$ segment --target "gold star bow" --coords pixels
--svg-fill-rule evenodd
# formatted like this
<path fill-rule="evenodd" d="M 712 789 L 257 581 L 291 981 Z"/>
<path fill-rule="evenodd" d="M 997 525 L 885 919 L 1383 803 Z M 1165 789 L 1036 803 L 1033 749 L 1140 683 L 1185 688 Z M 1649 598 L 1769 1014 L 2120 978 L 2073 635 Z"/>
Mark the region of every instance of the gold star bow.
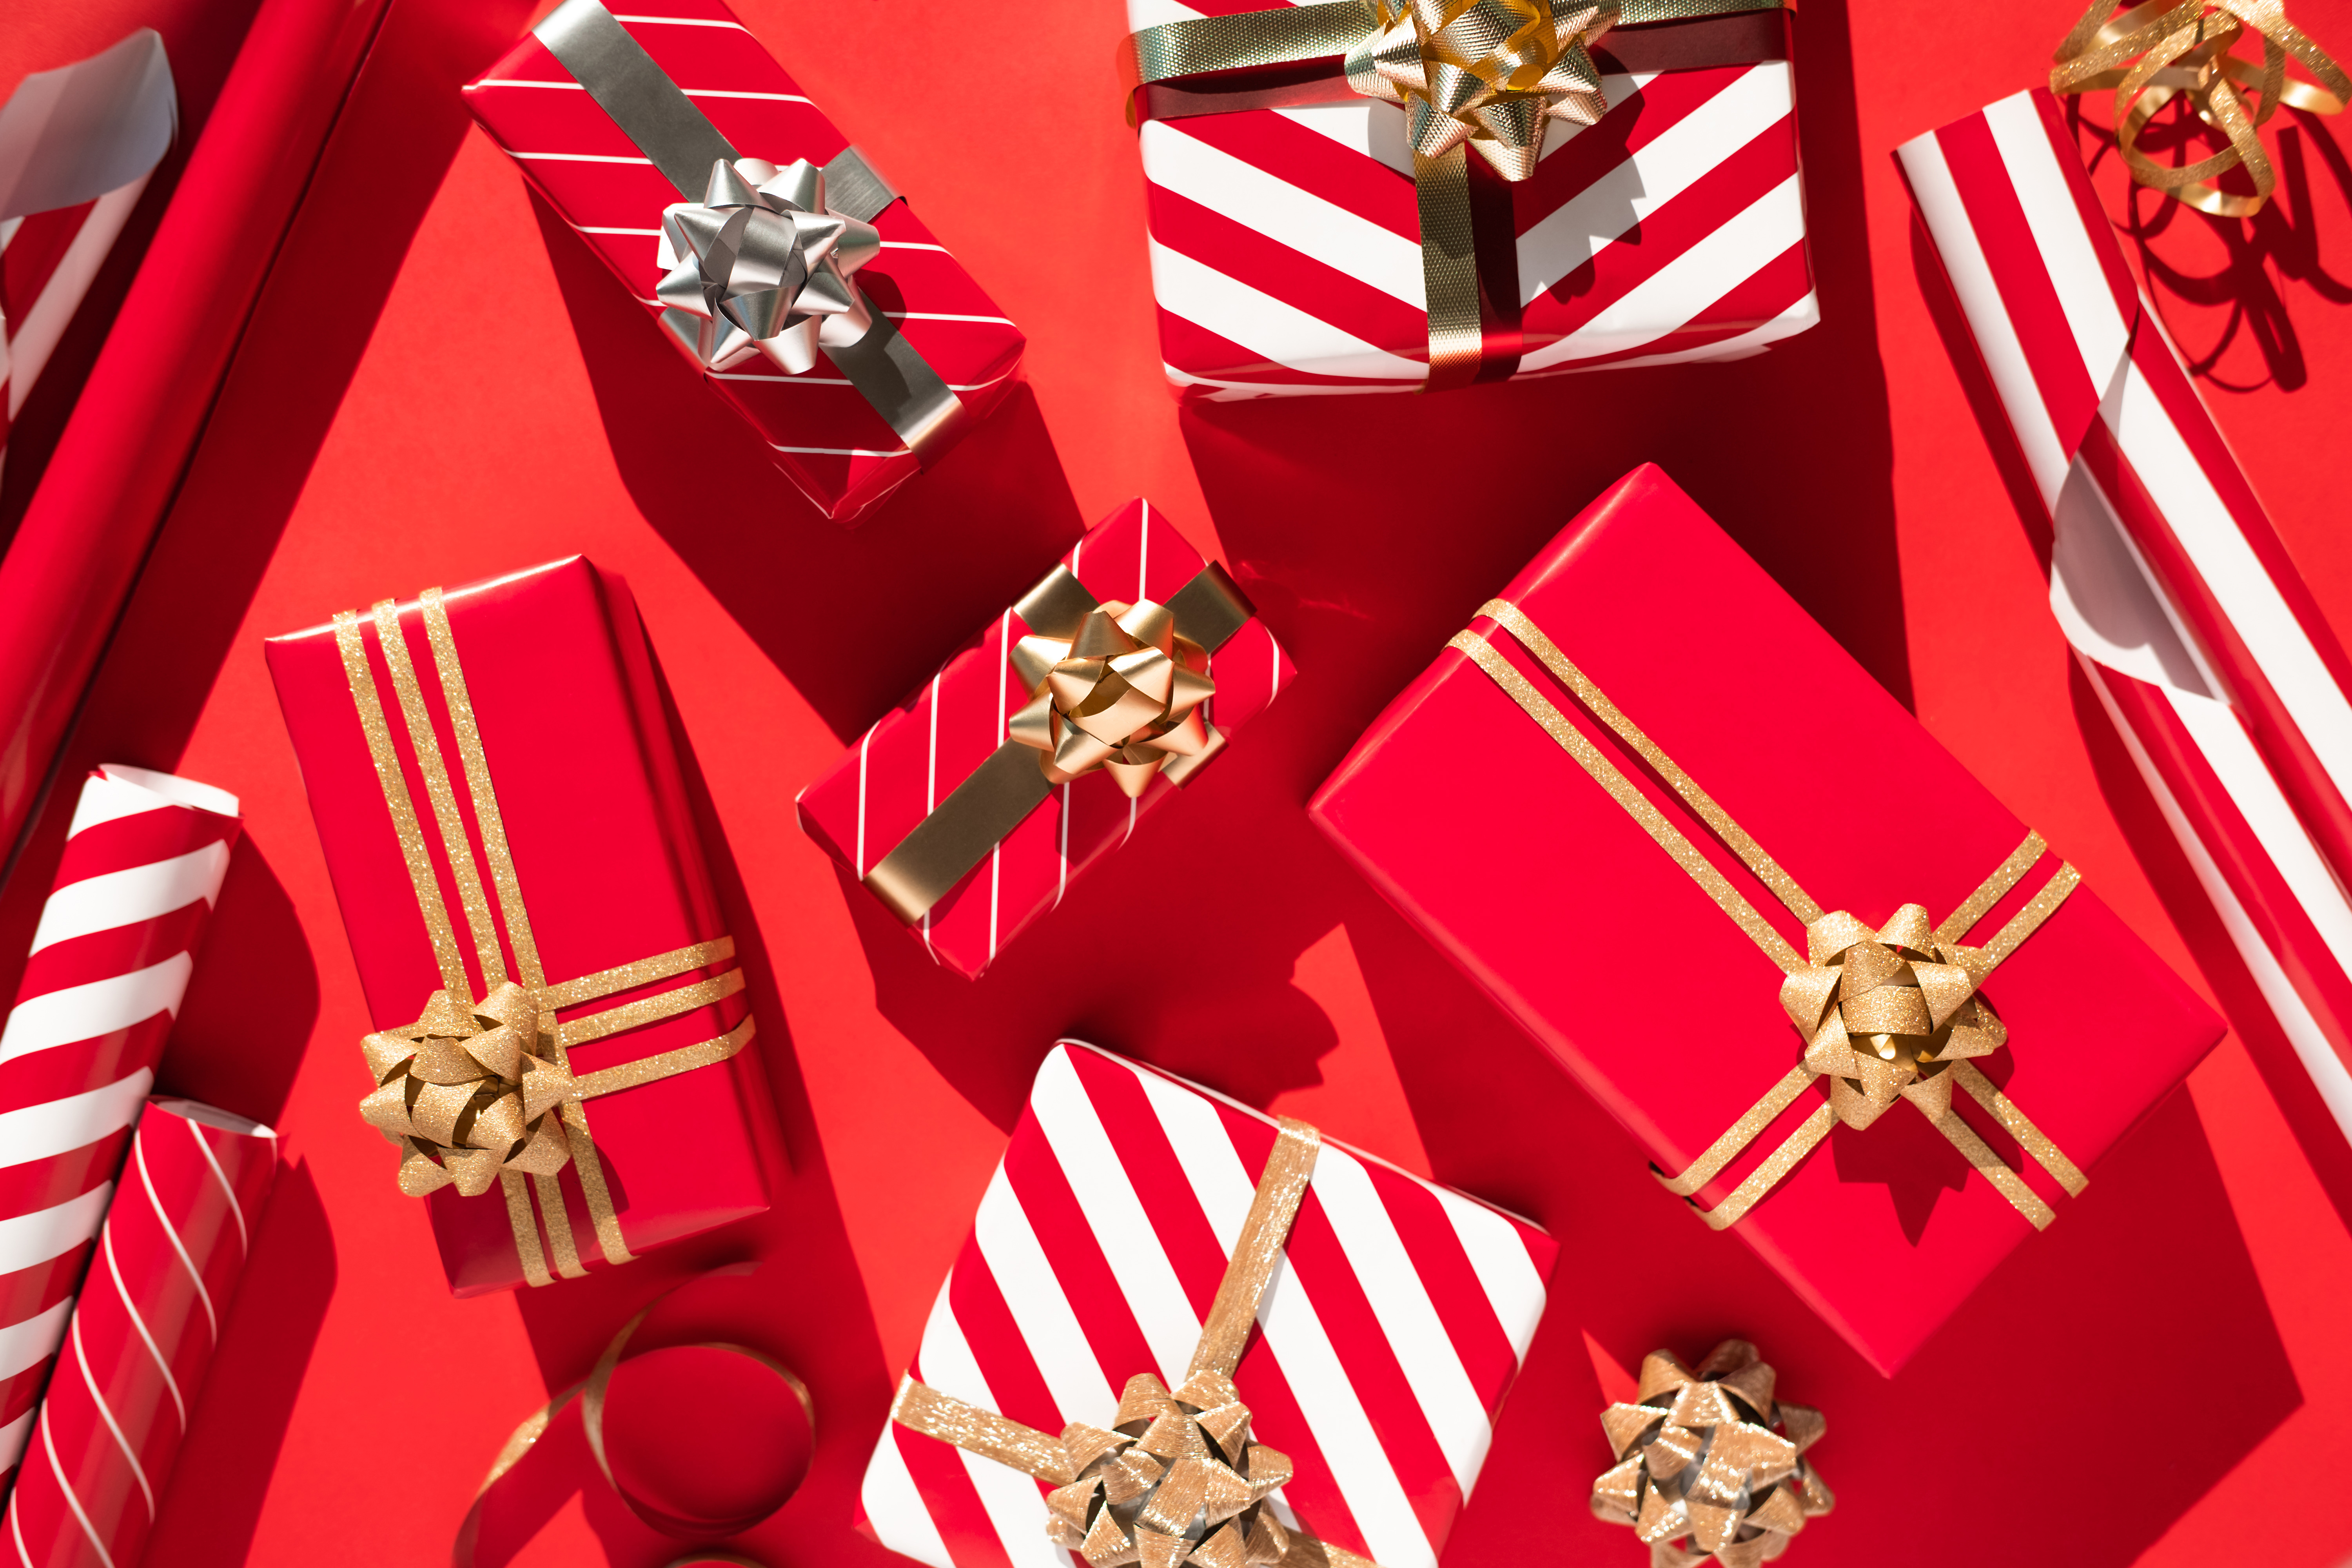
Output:
<path fill-rule="evenodd" d="M 415 1024 L 364 1037 L 362 1050 L 379 1086 L 360 1103 L 360 1115 L 403 1151 L 398 1180 L 402 1192 L 416 1197 L 453 1184 L 466 1196 L 479 1195 L 496 1184 L 502 1170 L 551 1177 L 571 1157 L 559 1110 L 577 1092 L 570 1072 L 541 1055 L 541 1015 L 526 988 L 509 981 L 471 1007 L 456 1002 L 446 990 L 436 990 Z"/>
<path fill-rule="evenodd" d="M 1140 796 L 1157 773 L 1176 758 L 1203 757 L 1214 743 L 1202 708 L 1214 689 L 1203 648 L 1177 633 L 1175 616 L 1166 606 L 1145 598 L 1131 605 L 1115 601 L 1089 610 L 1070 638 L 1026 636 L 1014 647 L 1013 668 L 1032 687 L 1031 700 L 1008 723 L 1008 738 L 1038 750 L 1045 776 L 1057 785 L 1100 767 L 1131 797 Z"/>
<path fill-rule="evenodd" d="M 1547 123 L 1555 119 L 1586 126 L 1597 122 L 1608 107 L 1589 47 L 1617 19 L 1618 7 L 1559 0 L 1377 0 L 1379 24 L 1345 58 L 1349 84 L 1360 94 L 1402 105 L 1408 111 L 1408 139 L 1416 153 L 1433 159 L 1466 142 L 1507 181 L 1526 181 L 1535 173 Z"/>
<path fill-rule="evenodd" d="M 1289 1546 L 1289 1533 L 1263 1501 L 1293 1474 L 1286 1456 L 1249 1439 L 1250 1415 L 1229 1378 L 1212 1369 L 1196 1372 L 1175 1394 L 1150 1373 L 1129 1380 L 1109 1431 L 1074 1422 L 1059 1437 L 1073 1480 L 1048 1494 L 1049 1534 L 1055 1544 L 1079 1553 L 1095 1568 L 1171 1568 L 1186 1561 L 1208 1568 L 1265 1568 L 1281 1562 Z"/>

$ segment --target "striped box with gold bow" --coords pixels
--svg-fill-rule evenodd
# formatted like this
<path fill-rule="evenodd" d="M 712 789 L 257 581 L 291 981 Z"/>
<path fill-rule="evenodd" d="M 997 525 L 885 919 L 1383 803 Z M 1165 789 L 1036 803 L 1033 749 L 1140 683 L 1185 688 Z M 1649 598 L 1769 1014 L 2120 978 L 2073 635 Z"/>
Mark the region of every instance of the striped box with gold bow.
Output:
<path fill-rule="evenodd" d="M 1656 1225 L 1731 1228 L 1874 1365 L 1891 1376 L 2016 1245 L 2063 1219 L 2100 1158 L 2219 1041 L 2223 1024 L 2032 833 L 1654 467 L 1644 466 L 1591 506 L 1496 595 L 1373 724 L 1309 805 L 1321 826 L 1377 887 L 1622 1120 L 1689 1215 L 1658 1205 Z"/>
<path fill-rule="evenodd" d="M 1124 843 L 1139 820 L 1198 773 L 1288 684 L 1294 671 L 1287 656 L 1223 567 L 1205 562 L 1160 510 L 1137 499 L 1095 526 L 1014 605 L 1007 607 L 905 702 L 881 719 L 798 799 L 802 826 L 920 939 L 935 961 L 971 978 L 983 973 L 1003 945 L 1057 905 L 1073 878 Z"/>
<path fill-rule="evenodd" d="M 1214 399 L 1426 389 L 1625 365 L 1742 357 L 1811 326 L 1819 317 L 1807 253 L 1790 57 L 1792 26 L 1780 0 L 1631 0 L 1620 6 L 1544 0 L 1128 0 L 1139 152 L 1148 184 L 1150 255 L 1167 375 L 1184 396 Z"/>
<path fill-rule="evenodd" d="M 1485 1462 L 1499 1410 L 1542 1314 L 1557 1244 L 1530 1224 L 1193 1084 L 1074 1041 L 1050 1052 L 900 1386 L 860 1491 L 865 1528 L 886 1546 L 937 1568 L 1008 1564 L 1198 1563 L 1214 1568 L 1319 1563 L 1337 1568 L 1432 1568 Z"/>
<path fill-rule="evenodd" d="M 740 968 L 697 837 L 649 650 L 626 585 L 579 556 L 404 602 L 390 598 L 266 645 L 271 669 L 346 925 L 374 1031 L 352 1030 L 369 1083 L 359 1118 L 394 1147 L 383 1179 L 425 1200 L 452 1291 L 463 1296 L 572 1277 L 768 1207 L 756 1109 L 768 1104 Z"/>

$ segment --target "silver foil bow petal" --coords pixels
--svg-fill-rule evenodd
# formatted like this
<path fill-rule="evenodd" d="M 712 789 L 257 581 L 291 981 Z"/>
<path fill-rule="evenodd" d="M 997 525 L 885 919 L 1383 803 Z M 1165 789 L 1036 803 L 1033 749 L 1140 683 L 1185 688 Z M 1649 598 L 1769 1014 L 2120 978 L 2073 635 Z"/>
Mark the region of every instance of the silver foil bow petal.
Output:
<path fill-rule="evenodd" d="M 873 314 L 853 279 L 856 271 L 880 254 L 880 237 L 874 226 L 827 206 L 824 171 L 803 159 L 781 168 L 761 159 L 715 160 L 703 203 L 674 203 L 662 213 L 663 263 L 668 269 L 656 294 L 667 310 L 664 319 L 709 369 L 723 370 L 761 353 L 787 374 L 808 372 L 816 363 L 820 345 L 846 348 L 862 341 L 873 327 Z"/>

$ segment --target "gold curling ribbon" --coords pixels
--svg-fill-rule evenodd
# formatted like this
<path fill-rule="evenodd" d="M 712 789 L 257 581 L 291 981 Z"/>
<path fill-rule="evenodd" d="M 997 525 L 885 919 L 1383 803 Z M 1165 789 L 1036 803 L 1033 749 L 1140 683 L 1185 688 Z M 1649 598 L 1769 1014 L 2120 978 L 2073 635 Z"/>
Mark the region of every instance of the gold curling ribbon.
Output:
<path fill-rule="evenodd" d="M 2047 846 L 2033 833 L 1938 927 L 1920 904 L 1906 904 L 1876 931 L 1845 911 L 1825 911 L 1705 790 L 1660 749 L 1516 605 L 1496 598 L 1477 612 L 1509 631 L 1592 715 L 1619 737 L 1806 927 L 1807 950 L 1801 955 L 1580 728 L 1479 633 L 1467 629 L 1450 639 L 1552 737 L 1784 973 L 1779 1000 L 1806 1042 L 1802 1058 L 1678 1177 L 1654 1171 L 1669 1191 L 1690 1200 L 1814 1085 L 1827 1078 L 1829 1095 L 1719 1205 L 1697 1212 L 1716 1230 L 1736 1224 L 1840 1123 L 1866 1129 L 1898 1100 L 1907 1100 L 2038 1230 L 2053 1223 L 2054 1213 L 1953 1108 L 1955 1087 L 1978 1102 L 2073 1196 L 2088 1185 L 2083 1172 L 1971 1063 L 2006 1043 L 2006 1027 L 1977 994 L 1986 977 L 2051 916 L 2079 883 L 2079 873 L 2064 863 L 1987 944 L 1975 948 L 1960 941 L 2040 861 Z"/>
<path fill-rule="evenodd" d="M 520 975 L 509 979 L 483 879 L 394 600 L 382 600 L 370 610 L 487 989 L 477 1000 L 402 767 L 355 613 L 338 613 L 333 626 L 350 689 L 443 980 L 414 1024 L 366 1036 L 362 1047 L 377 1088 L 360 1103 L 361 1117 L 401 1150 L 400 1189 L 418 1197 L 446 1185 L 472 1197 L 499 1186 L 525 1278 L 535 1287 L 551 1283 L 547 1250 L 562 1278 L 585 1276 L 558 1177 L 567 1163 L 574 1168 L 604 1259 L 614 1265 L 631 1262 L 584 1108 L 586 1100 L 727 1060 L 755 1036 L 751 1016 L 718 1037 L 589 1074 L 572 1073 L 570 1047 L 710 1005 L 743 989 L 740 968 L 560 1024 L 557 1012 L 732 961 L 736 946 L 729 935 L 551 985 L 541 965 L 440 589 L 427 588 L 418 603 L 481 840 L 482 855 Z M 549 1241 L 542 1249 L 525 1179 L 536 1191 Z"/>
<path fill-rule="evenodd" d="M 1632 1526 L 1652 1551 L 1653 1568 L 1696 1568 L 1711 1560 L 1722 1568 L 1750 1568 L 1779 1557 L 1809 1520 L 1830 1512 L 1835 1500 L 1803 1455 L 1825 1432 L 1825 1418 L 1814 1408 L 1775 1399 L 1775 1373 L 1750 1342 L 1735 1339 L 1719 1343 L 1695 1373 L 1669 1352 L 1654 1350 L 1643 1362 L 1635 1403 L 1613 1403 L 1601 1418 L 1619 1463 L 1595 1479 L 1590 1501 L 1596 1518 Z"/>
<path fill-rule="evenodd" d="M 1612 27 L 1784 9 L 1788 0 L 1622 0 L 1618 5 L 1574 0 L 1322 0 L 1264 11 L 1180 20 L 1142 29 L 1129 39 L 1138 86 L 1338 58 L 1351 92 L 1400 106 L 1406 111 L 1421 223 L 1430 372 L 1423 390 L 1440 390 L 1470 384 L 1486 366 L 1484 315 L 1475 258 L 1467 152 L 1475 151 L 1503 180 L 1517 183 L 1532 178 L 1550 121 L 1593 125 L 1608 110 L 1591 47 Z"/>
<path fill-rule="evenodd" d="M 2095 0 L 2054 51 L 2050 89 L 2061 95 L 2113 88 L 2116 142 L 2135 181 L 2214 216 L 2242 219 L 2258 212 L 2275 190 L 2276 174 L 2257 134 L 2283 104 L 2319 114 L 2338 114 L 2352 99 L 2352 77 L 2286 17 L 2284 0 L 2151 0 L 2115 15 L 2112 0 Z M 2137 148 L 2139 135 L 2158 110 L 2182 95 L 2199 118 L 2227 139 L 2228 148 L 2182 167 L 2160 165 Z M 2260 68 L 2230 52 L 2249 29 L 2262 38 L 2264 61 Z M 2256 191 L 2250 196 L 2223 192 L 2219 176 L 2242 164 Z M 2305 65 L 2317 81 L 2290 79 L 2285 72 L 2290 57 Z M 2250 112 L 2243 89 L 2252 88 L 2260 101 Z"/>
<path fill-rule="evenodd" d="M 1150 1372 L 1129 1379 L 1108 1429 L 1071 1422 L 1057 1437 L 961 1402 L 909 1378 L 893 1401 L 892 1418 L 901 1426 L 1054 1484 L 1046 1500 L 1048 1538 L 1097 1568 L 1268 1568 L 1286 1561 L 1340 1568 L 1378 1568 L 1369 1559 L 1285 1527 L 1265 1500 L 1293 1475 L 1288 1458 L 1251 1439 L 1251 1415 L 1231 1381 L 1312 1173 L 1321 1139 L 1313 1126 L 1285 1118 L 1181 1386 L 1172 1391 Z"/>

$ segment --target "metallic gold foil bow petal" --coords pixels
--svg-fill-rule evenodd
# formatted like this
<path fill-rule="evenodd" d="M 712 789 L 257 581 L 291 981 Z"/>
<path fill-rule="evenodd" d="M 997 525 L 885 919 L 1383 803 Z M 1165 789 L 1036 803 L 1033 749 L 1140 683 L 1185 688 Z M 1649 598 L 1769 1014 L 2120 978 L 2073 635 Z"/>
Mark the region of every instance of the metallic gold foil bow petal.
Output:
<path fill-rule="evenodd" d="M 1284 1119 L 1181 1385 L 1171 1393 L 1160 1377 L 1145 1372 L 1129 1379 L 1108 1428 L 1072 1422 L 1057 1438 L 908 1379 L 895 1400 L 891 1416 L 899 1425 L 1048 1481 L 1046 1535 L 1095 1568 L 1269 1568 L 1291 1557 L 1339 1568 L 1378 1568 L 1368 1559 L 1286 1527 L 1265 1500 L 1292 1477 L 1289 1458 L 1253 1439 L 1250 1413 L 1231 1381 L 1315 1166 L 1320 1134 L 1307 1123 Z"/>
<path fill-rule="evenodd" d="M 2283 0 L 2151 0 L 2115 15 L 2112 0 L 2095 0 L 2056 49 L 2049 87 L 2061 95 L 2113 88 L 2116 142 L 2135 181 L 2213 216 L 2236 219 L 2258 213 L 2275 189 L 2276 174 L 2256 132 L 2284 105 L 2320 114 L 2338 114 L 2352 99 L 2352 77 L 2286 17 Z M 2160 164 L 2138 148 L 2138 138 L 2156 113 L 2177 97 L 2184 97 L 2197 117 L 2228 140 L 2226 149 L 2180 167 Z M 2249 30 L 2263 42 L 2263 62 L 2260 69 L 2231 51 Z M 2251 196 L 2221 190 L 2219 177 L 2242 164 L 2255 189 Z M 2290 57 L 2310 71 L 2315 82 L 2287 77 Z M 2244 89 L 2252 88 L 2258 101 L 2250 109 Z"/>
<path fill-rule="evenodd" d="M 1101 605 L 1089 610 L 1068 637 L 1034 634 L 1021 639 L 1009 655 L 1013 668 L 1032 688 L 1031 700 L 1009 721 L 1008 737 L 1037 751 L 1045 779 L 1063 784 L 1099 767 L 1131 798 L 1139 797 L 1165 765 L 1177 758 L 1204 757 L 1212 742 L 1202 705 L 1214 693 L 1205 649 L 1178 632 L 1171 610 L 1149 599 Z"/>
<path fill-rule="evenodd" d="M 2032 832 L 1938 928 L 1922 905 L 1906 904 L 1877 931 L 1845 911 L 1826 911 L 1692 777 L 1670 758 L 1515 605 L 1497 598 L 1478 611 L 1509 632 L 1585 710 L 1617 736 L 1806 928 L 1807 952 L 1801 954 L 1558 705 L 1479 632 L 1465 629 L 1451 639 L 1610 795 L 1783 973 L 1779 1000 L 1805 1043 L 1801 1059 L 1678 1176 L 1654 1173 L 1669 1191 L 1688 1199 L 1713 1180 L 1820 1079 L 1829 1079 L 1829 1097 L 1723 1200 L 1700 1216 L 1717 1230 L 1739 1221 L 1841 1122 L 1865 1129 L 1899 1099 L 1909 1101 L 2037 1229 L 2051 1224 L 2055 1213 L 1953 1108 L 1953 1089 L 1964 1089 L 2072 1196 L 2088 1185 L 2081 1170 L 1970 1062 L 2006 1043 L 2006 1027 L 1976 994 L 1983 980 L 2053 915 L 2079 883 L 2079 873 L 2064 863 L 1981 949 L 1960 942 L 2045 855 L 2047 845 Z"/>
<path fill-rule="evenodd" d="M 814 368 L 821 344 L 842 347 L 856 342 L 872 329 L 873 312 L 853 279 L 856 270 L 881 252 L 879 234 L 871 225 L 827 206 L 824 171 L 803 159 L 782 168 L 755 158 L 714 163 L 704 202 L 674 204 L 662 214 L 664 258 L 670 268 L 656 293 L 664 305 L 698 319 L 696 355 L 709 370 L 725 370 L 760 353 L 791 374 Z"/>
<path fill-rule="evenodd" d="M 1712 1561 L 1725 1568 L 1748 1568 L 1778 1558 L 1808 1520 L 1830 1512 L 1834 1500 L 1804 1456 L 1826 1428 L 1819 1411 L 1774 1398 L 1775 1373 L 1746 1341 L 1727 1340 L 1693 1373 L 1667 1351 L 1652 1352 L 1643 1363 L 1636 1403 L 1612 1405 L 1601 1418 L 1619 1462 L 1594 1481 L 1590 1505 L 1598 1519 L 1630 1525 L 1652 1550 L 1654 1568 L 1690 1568 Z"/>

